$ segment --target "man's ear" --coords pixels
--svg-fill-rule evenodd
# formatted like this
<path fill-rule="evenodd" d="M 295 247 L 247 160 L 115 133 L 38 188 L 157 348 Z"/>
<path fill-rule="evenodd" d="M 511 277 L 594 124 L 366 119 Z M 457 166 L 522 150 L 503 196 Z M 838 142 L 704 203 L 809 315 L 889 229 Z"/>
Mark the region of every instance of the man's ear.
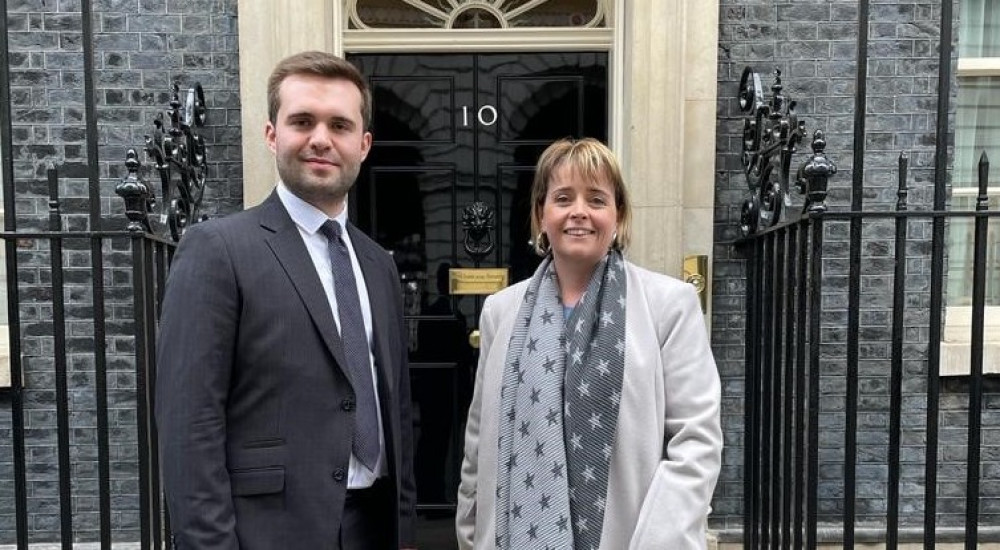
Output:
<path fill-rule="evenodd" d="M 373 137 L 371 133 L 367 131 L 363 134 L 361 151 L 362 155 L 361 160 L 364 161 L 369 153 L 372 143 Z"/>
<path fill-rule="evenodd" d="M 265 126 L 265 141 L 268 147 L 272 153 L 276 153 L 276 130 L 274 124 L 270 121 L 268 121 Z"/>

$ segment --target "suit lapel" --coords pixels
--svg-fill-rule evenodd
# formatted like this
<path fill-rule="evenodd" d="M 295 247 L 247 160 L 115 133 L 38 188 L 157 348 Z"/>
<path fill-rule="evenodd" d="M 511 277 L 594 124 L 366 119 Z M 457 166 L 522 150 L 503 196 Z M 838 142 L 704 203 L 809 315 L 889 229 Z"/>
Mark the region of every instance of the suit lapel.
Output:
<path fill-rule="evenodd" d="M 346 377 L 350 380 L 342 345 L 327 297 L 317 274 L 315 267 L 296 226 L 287 213 L 276 193 L 272 194 L 261 207 L 261 227 L 267 231 L 265 240 L 292 283 L 321 336 L 323 341 Z"/>
<path fill-rule="evenodd" d="M 352 224 L 348 223 L 348 231 L 364 277 L 372 316 L 375 366 L 379 379 L 385 381 L 385 387 L 391 394 L 395 393 L 394 378 L 388 370 L 389 366 L 393 364 L 388 335 L 391 324 L 390 312 L 396 311 L 392 302 L 395 295 L 393 293 L 399 291 L 394 286 L 387 288 L 384 282 L 385 276 L 385 269 L 381 267 L 376 256 L 380 252 L 372 246 L 364 235 Z"/>

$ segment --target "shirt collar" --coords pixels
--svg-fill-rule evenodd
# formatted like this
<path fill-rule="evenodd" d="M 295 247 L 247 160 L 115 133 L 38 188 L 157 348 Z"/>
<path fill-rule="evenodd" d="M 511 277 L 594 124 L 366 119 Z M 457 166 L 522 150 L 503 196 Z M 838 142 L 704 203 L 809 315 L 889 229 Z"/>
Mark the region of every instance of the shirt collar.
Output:
<path fill-rule="evenodd" d="M 283 182 L 279 181 L 277 185 L 277 191 L 279 198 L 294 222 L 302 229 L 311 235 L 315 234 L 324 223 L 329 219 L 326 214 L 314 206 L 303 200 L 288 189 Z M 347 203 L 345 198 L 344 209 L 333 219 L 346 229 L 347 217 Z"/>

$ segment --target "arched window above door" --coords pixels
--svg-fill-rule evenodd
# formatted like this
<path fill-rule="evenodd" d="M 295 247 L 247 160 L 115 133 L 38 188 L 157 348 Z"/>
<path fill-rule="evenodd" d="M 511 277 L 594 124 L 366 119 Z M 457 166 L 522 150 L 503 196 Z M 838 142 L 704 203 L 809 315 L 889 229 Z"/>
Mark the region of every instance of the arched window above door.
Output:
<path fill-rule="evenodd" d="M 349 29 L 404 29 L 427 28 L 456 29 L 483 29 L 549 27 L 608 28 L 608 0 L 346 0 L 346 6 L 349 16 L 346 20 Z"/>

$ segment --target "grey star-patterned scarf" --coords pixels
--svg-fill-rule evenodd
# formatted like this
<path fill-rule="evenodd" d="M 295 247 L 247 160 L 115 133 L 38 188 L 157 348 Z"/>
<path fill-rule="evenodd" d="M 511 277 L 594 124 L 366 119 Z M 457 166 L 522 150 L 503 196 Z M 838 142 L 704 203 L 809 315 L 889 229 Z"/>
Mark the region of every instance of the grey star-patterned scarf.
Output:
<path fill-rule="evenodd" d="M 611 454 L 617 425 L 624 366 L 626 285 L 623 259 L 619 251 L 612 251 L 597 267 L 582 298 L 564 323 L 554 266 L 549 255 L 534 273 L 519 310 L 508 349 L 501 393 L 497 490 L 496 549 L 561 549 L 590 550 L 599 548 L 603 525 Z"/>

